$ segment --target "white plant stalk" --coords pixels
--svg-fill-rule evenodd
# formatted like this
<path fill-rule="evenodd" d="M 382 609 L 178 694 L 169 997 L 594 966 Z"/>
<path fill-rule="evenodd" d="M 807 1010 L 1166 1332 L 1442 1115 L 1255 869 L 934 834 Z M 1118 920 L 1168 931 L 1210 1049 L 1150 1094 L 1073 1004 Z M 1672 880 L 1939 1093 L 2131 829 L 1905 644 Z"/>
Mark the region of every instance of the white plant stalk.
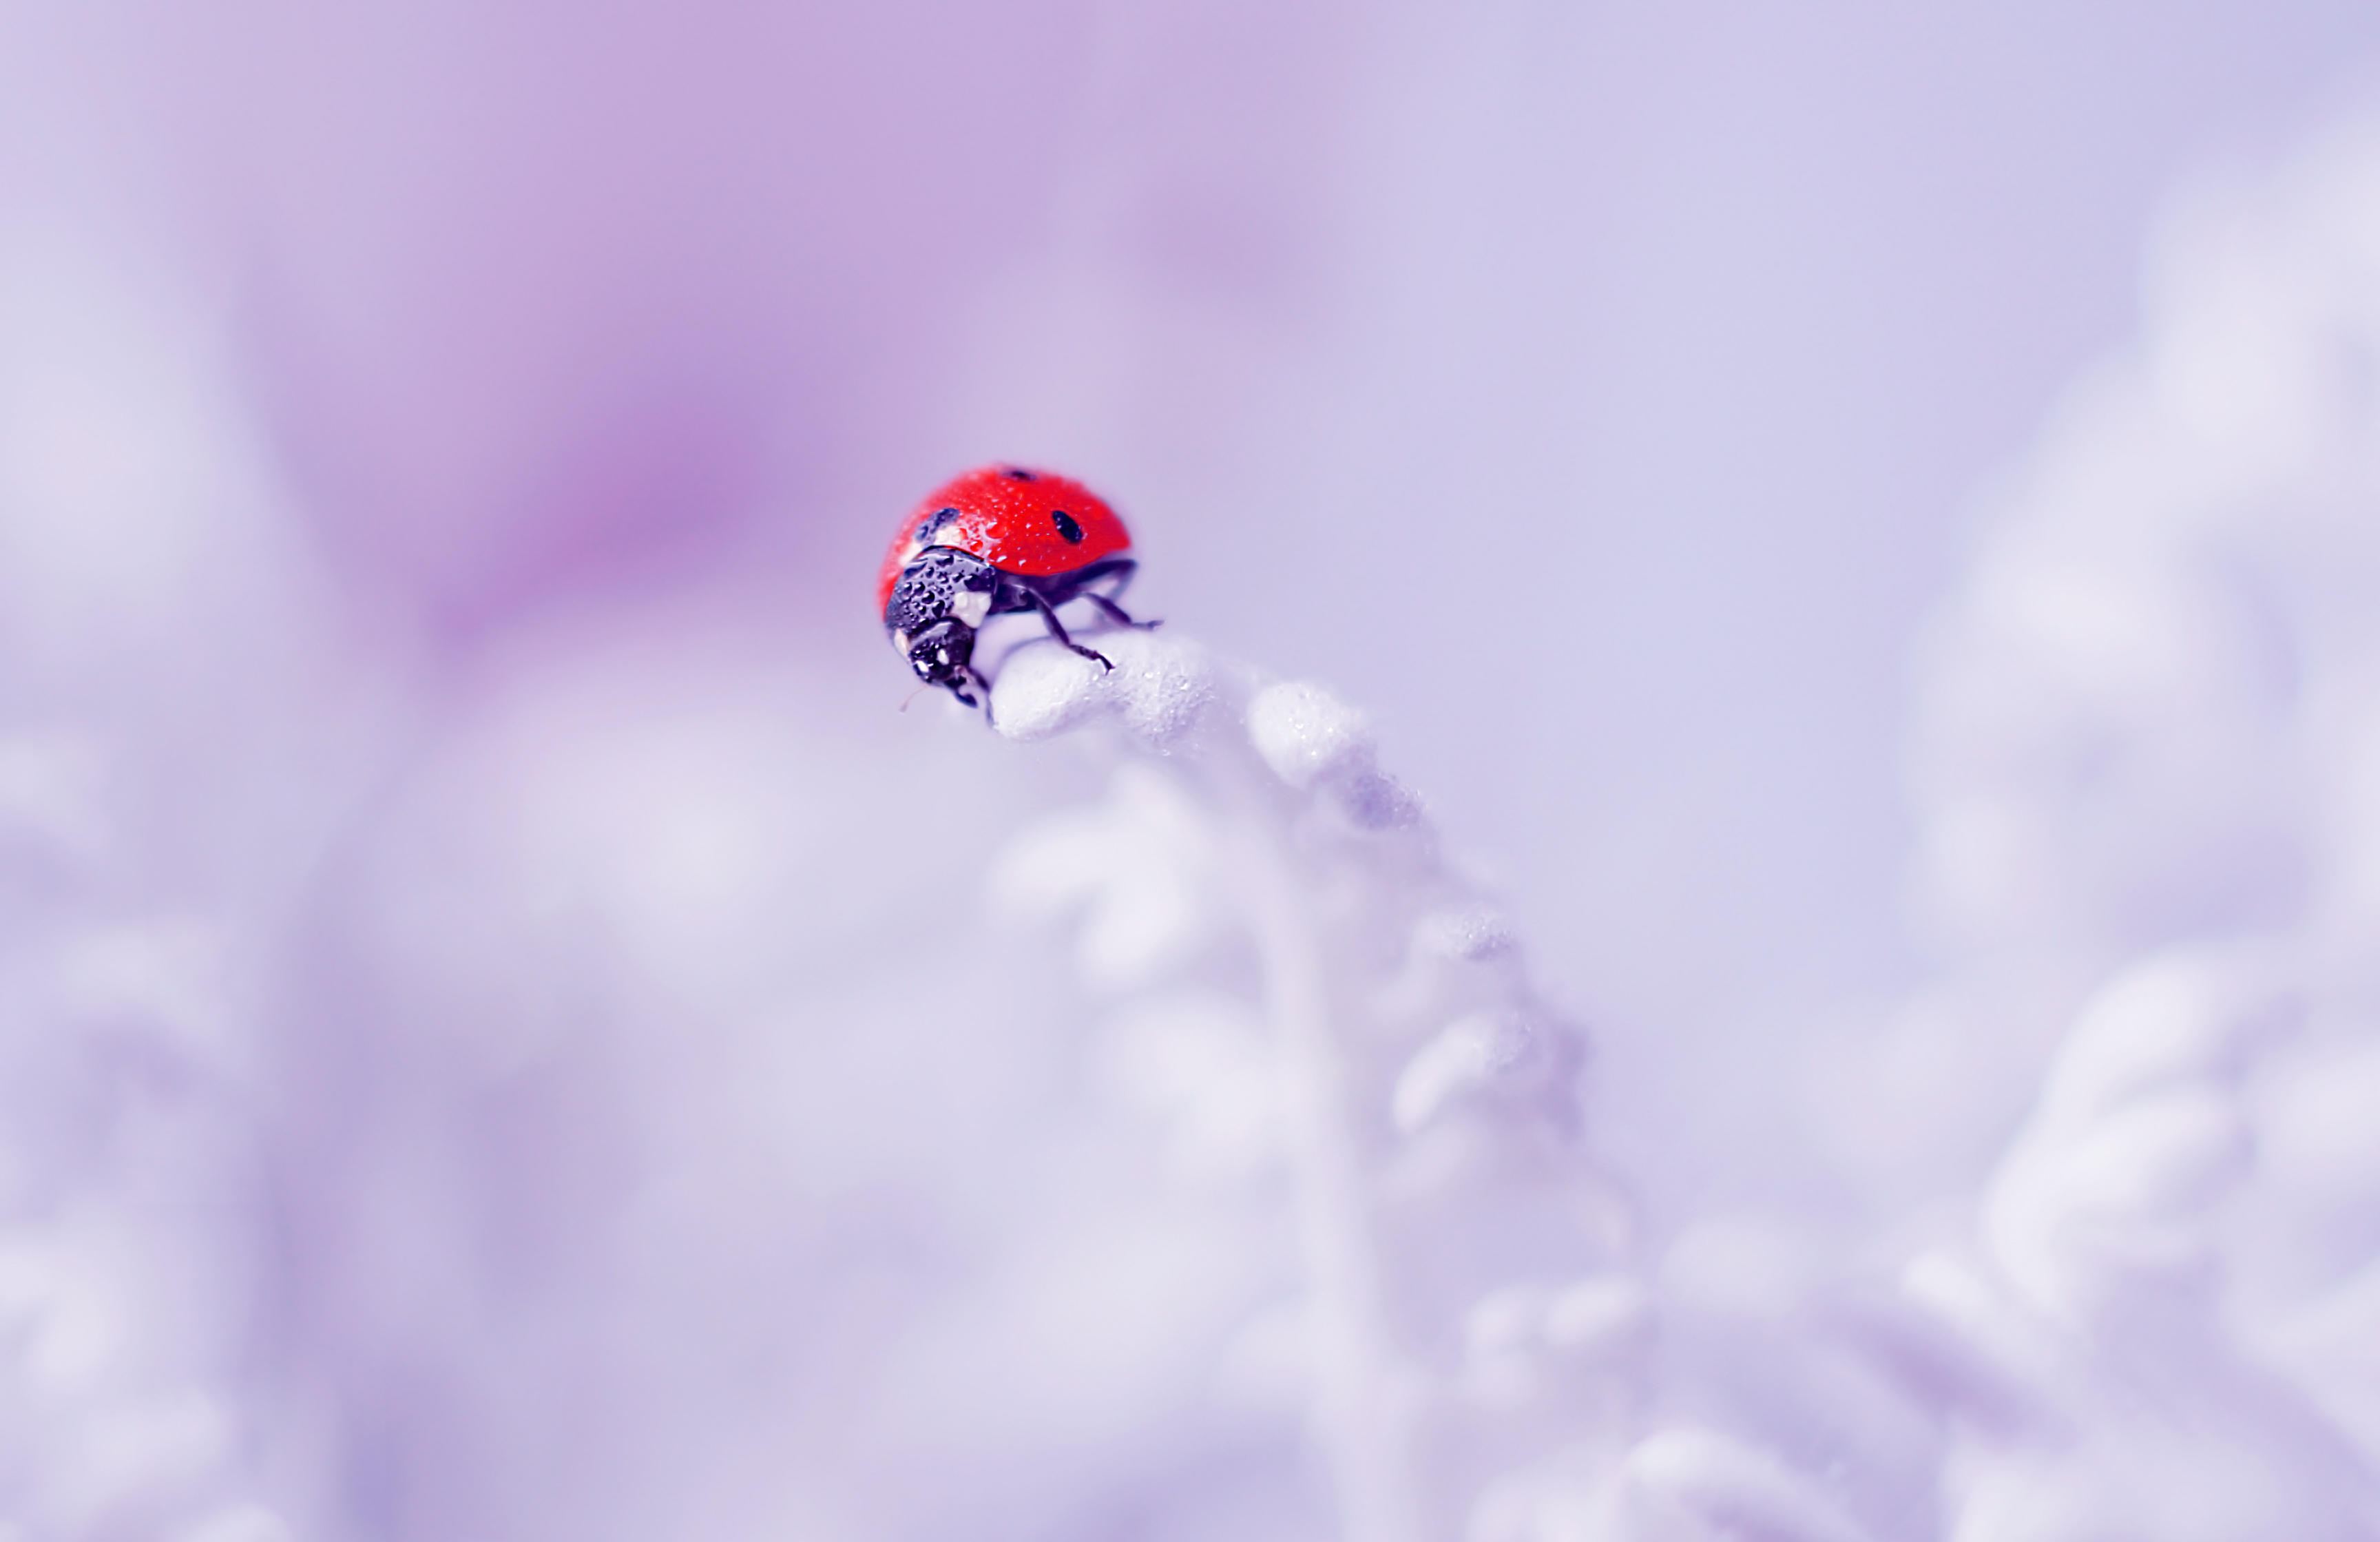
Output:
<path fill-rule="evenodd" d="M 1415 798 L 1379 769 L 1362 717 L 1314 686 L 1264 682 L 1174 635 L 1123 632 L 1098 636 L 1112 672 L 1051 645 L 1031 644 L 1009 659 L 991 698 L 994 723 L 1013 739 L 1096 729 L 1118 760 L 1103 824 L 1062 815 L 1018 841 L 1002 872 L 1002 892 L 1045 913 L 1078 912 L 1085 982 L 1147 997 L 1240 987 L 1267 1027 L 1267 1160 L 1284 1172 L 1302 1279 L 1305 1404 L 1330 1472 L 1346 1542 L 1412 1542 L 1460 1534 L 1497 1509 L 1499 1487 L 1548 1463 L 1601 1474 L 1627 1439 L 1638 1397 L 1637 1349 L 1649 1324 L 1649 1303 L 1630 1265 L 1626 1210 L 1586 1151 L 1577 1101 L 1578 1038 L 1530 988 L 1509 927 L 1440 848 Z M 1234 969 L 1242 952 L 1257 965 L 1251 979 Z"/>

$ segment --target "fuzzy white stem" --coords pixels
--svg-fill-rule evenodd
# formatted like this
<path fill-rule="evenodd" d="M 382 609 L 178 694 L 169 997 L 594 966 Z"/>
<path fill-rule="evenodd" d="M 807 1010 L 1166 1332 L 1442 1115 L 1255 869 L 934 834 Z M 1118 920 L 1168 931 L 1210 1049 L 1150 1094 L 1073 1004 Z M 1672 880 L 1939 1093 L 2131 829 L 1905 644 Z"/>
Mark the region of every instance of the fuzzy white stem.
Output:
<path fill-rule="evenodd" d="M 1312 1316 L 1314 1415 L 1336 1486 L 1343 1542 L 1418 1542 L 1423 1533 L 1411 1453 L 1412 1390 L 1393 1351 L 1381 1263 L 1348 1094 L 1350 1080 L 1334 1032 L 1324 960 L 1309 895 L 1284 853 L 1283 833 L 1254 798 L 1234 832 L 1234 865 L 1251 914 L 1264 977 L 1265 1011 L 1287 1067 L 1287 1118 L 1296 1222 Z"/>

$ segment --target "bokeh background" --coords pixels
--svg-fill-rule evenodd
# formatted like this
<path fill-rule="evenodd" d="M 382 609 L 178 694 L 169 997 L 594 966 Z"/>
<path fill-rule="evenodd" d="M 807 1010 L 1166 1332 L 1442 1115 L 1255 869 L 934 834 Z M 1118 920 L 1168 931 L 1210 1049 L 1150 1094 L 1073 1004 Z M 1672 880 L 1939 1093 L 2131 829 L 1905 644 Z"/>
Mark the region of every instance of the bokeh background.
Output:
<path fill-rule="evenodd" d="M 0 1305 L 30 1324 L 8 1406 L 21 1536 L 1171 1536 L 1080 1496 L 1154 1467 L 1128 1378 L 1021 1420 L 1020 1449 L 1097 1448 L 1042 1467 L 991 1441 L 1011 1368 L 925 1373 L 855 1434 L 848 1411 L 973 1239 L 1015 1235 L 1049 1153 L 1015 1137 L 1069 1102 L 1060 997 L 1036 943 L 973 920 L 978 875 L 1018 820 L 1086 786 L 1084 770 L 913 710 L 866 600 L 892 522 L 950 470 L 994 456 L 1051 463 L 1111 492 L 1145 548 L 1141 603 L 1220 649 L 1366 704 L 1390 759 L 1511 905 L 1544 979 L 1592 1028 L 1601 1139 L 1661 1237 L 1748 1207 L 1869 1239 L 1971 1193 L 2022 1111 L 2055 1026 L 2016 1023 L 2013 1067 L 1894 1139 L 1828 1136 L 1841 1108 L 1808 1086 L 1891 1042 L 1976 933 L 1926 903 L 1909 778 L 1922 639 L 2067 401 L 2143 332 L 2145 255 L 2225 188 L 2253 186 L 2380 90 L 2380 13 L 2351 4 L 1682 5 L 298 6 L 0 5 L 0 794 L 7 811 L 9 1234 Z M 945 1346 L 1002 1340 L 997 1316 L 941 1323 Z"/>

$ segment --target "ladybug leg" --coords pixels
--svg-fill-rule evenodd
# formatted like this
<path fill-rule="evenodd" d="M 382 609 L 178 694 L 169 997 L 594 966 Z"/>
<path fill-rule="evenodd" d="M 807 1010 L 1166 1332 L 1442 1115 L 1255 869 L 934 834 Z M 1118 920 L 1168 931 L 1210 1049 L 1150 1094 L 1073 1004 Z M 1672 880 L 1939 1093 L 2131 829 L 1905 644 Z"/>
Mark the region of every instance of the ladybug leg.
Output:
<path fill-rule="evenodd" d="M 1059 642 L 1077 654 L 1099 662 L 1104 668 L 1112 669 L 1112 662 L 1096 650 L 1073 640 L 1047 600 L 1037 591 L 1028 589 L 1024 591 L 1042 618 L 1049 631 Z"/>
<path fill-rule="evenodd" d="M 1161 625 L 1161 620 L 1136 621 L 1110 597 L 1095 593 L 1087 593 L 1084 597 L 1110 620 L 1120 625 L 1139 629 L 1153 629 Z"/>
<path fill-rule="evenodd" d="M 1152 629 L 1160 624 L 1157 621 L 1136 622 L 1118 602 L 1119 597 L 1129 585 L 1137 569 L 1136 559 L 1120 556 L 1094 565 L 1091 583 L 1111 581 L 1110 588 L 1103 593 L 1090 591 L 1087 587 L 1083 593 L 1112 624 L 1141 629 Z"/>

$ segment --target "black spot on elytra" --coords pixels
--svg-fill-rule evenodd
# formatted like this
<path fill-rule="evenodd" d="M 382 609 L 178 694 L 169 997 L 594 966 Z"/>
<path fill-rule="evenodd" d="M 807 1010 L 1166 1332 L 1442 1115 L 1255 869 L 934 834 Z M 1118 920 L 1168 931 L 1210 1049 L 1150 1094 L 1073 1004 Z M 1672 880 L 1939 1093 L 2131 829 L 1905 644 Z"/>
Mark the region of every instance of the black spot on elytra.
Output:
<path fill-rule="evenodd" d="M 1036 480 L 1034 473 L 1022 467 L 1012 467 L 1005 468 L 1004 474 L 1011 479 L 1026 481 L 1031 481 Z"/>
<path fill-rule="evenodd" d="M 1071 544 L 1080 544 L 1085 538 L 1085 531 L 1078 522 L 1063 510 L 1052 510 L 1051 515 L 1052 522 L 1062 538 Z"/>
<path fill-rule="evenodd" d="M 920 543 L 930 543 L 932 538 L 940 529 L 958 517 L 959 512 L 955 507 L 944 507 L 932 512 L 917 528 L 916 538 Z"/>

